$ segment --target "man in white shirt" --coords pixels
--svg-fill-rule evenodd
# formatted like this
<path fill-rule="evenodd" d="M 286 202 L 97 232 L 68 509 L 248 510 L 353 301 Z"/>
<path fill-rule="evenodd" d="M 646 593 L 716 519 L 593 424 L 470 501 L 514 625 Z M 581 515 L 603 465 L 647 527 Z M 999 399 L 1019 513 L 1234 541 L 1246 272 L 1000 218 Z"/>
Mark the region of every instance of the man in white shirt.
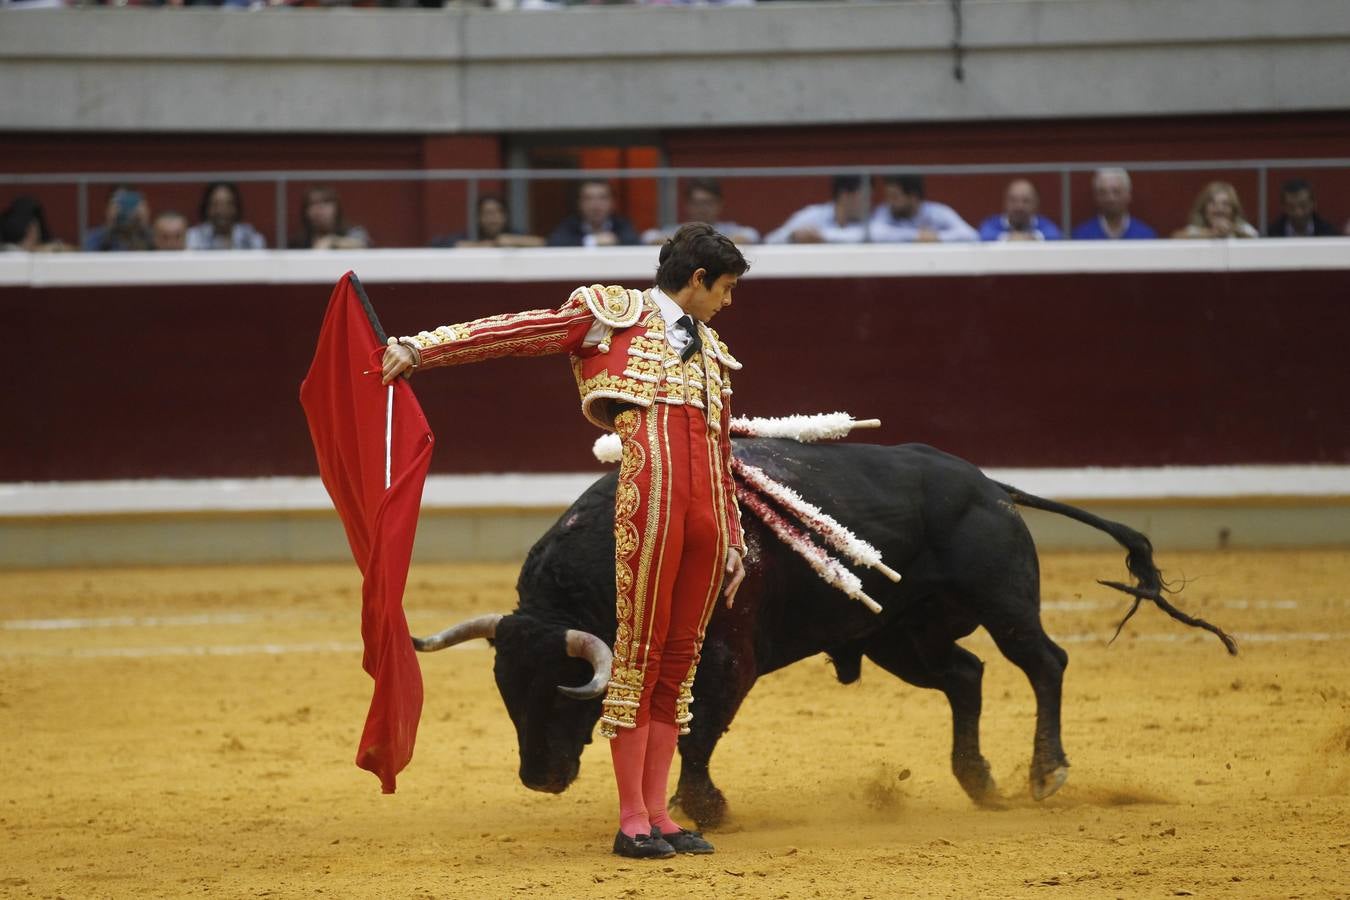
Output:
<path fill-rule="evenodd" d="M 806 243 L 863 243 L 867 236 L 862 178 L 858 176 L 836 176 L 832 183 L 832 201 L 808 206 L 796 212 L 781 226 L 765 238 L 765 244 Z"/>
<path fill-rule="evenodd" d="M 887 176 L 884 181 L 885 202 L 877 207 L 869 223 L 869 239 L 874 242 L 958 242 L 979 240 L 979 234 L 949 206 L 925 199 L 923 176 L 911 175 Z"/>

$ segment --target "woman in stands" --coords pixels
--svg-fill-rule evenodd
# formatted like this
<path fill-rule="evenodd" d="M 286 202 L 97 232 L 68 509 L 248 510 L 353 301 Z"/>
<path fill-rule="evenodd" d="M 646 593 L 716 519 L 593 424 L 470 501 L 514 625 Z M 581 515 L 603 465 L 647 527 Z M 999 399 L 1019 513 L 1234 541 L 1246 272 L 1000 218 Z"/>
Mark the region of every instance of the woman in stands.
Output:
<path fill-rule="evenodd" d="M 504 201 L 498 195 L 488 194 L 479 198 L 477 205 L 478 239 L 471 239 L 467 234 L 461 233 L 434 238 L 430 245 L 434 247 L 455 247 L 459 248 L 490 247 L 536 247 L 545 246 L 545 238 L 516 231 L 511 227 L 508 210 Z"/>
<path fill-rule="evenodd" d="M 199 205 L 199 223 L 186 231 L 186 250 L 261 249 L 266 247 L 266 240 L 253 226 L 243 221 L 243 205 L 238 186 L 231 182 L 219 181 L 207 185 Z"/>
<path fill-rule="evenodd" d="M 1192 206 L 1187 227 L 1173 233 L 1172 238 L 1256 238 L 1260 234 L 1244 217 L 1242 207 L 1235 188 L 1229 182 L 1213 181 L 1206 185 L 1197 196 Z"/>
<path fill-rule="evenodd" d="M 302 204 L 301 229 L 299 234 L 290 239 L 291 249 L 362 249 L 371 246 L 370 236 L 363 227 L 346 223 L 337 193 L 332 187 L 312 187 L 305 192 Z"/>
<path fill-rule="evenodd" d="M 43 206 L 36 198 L 26 195 L 22 195 L 15 198 L 0 215 L 0 252 L 59 252 L 74 249 L 58 239 L 54 239 L 47 223 Z"/>

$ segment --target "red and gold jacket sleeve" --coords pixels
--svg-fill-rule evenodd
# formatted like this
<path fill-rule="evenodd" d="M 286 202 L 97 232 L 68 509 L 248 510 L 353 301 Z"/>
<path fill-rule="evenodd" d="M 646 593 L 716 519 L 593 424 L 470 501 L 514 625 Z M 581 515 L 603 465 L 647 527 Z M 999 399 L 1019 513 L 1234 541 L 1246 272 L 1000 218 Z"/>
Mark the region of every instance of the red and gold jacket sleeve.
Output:
<path fill-rule="evenodd" d="M 490 316 L 463 323 L 446 325 L 411 336 L 399 338 L 399 342 L 416 349 L 420 353 L 419 368 L 459 365 L 508 356 L 526 357 L 578 352 L 596 317 L 586 302 L 583 289 L 577 289 L 563 305 L 554 310 L 542 309 Z"/>

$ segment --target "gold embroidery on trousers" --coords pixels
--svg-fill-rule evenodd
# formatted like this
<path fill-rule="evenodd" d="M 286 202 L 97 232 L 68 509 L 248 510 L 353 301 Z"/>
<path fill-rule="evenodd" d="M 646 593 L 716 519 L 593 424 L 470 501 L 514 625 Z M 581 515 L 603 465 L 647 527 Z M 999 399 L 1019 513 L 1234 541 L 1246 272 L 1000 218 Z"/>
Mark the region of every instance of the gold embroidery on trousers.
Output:
<path fill-rule="evenodd" d="M 644 541 L 632 519 L 641 505 L 641 493 L 635 480 L 650 460 L 652 467 L 651 481 L 654 488 L 659 484 L 659 454 L 649 454 L 635 437 L 643 421 L 650 418 L 641 411 L 629 409 L 615 417 L 614 427 L 622 442 L 623 452 L 615 503 L 616 634 L 612 674 L 603 704 L 600 732 L 603 737 L 616 737 L 618 728 L 634 728 L 643 686 L 644 671 L 634 658 L 642 643 L 644 586 L 640 552 L 646 554 L 655 529 L 649 527 Z M 631 564 L 634 555 L 639 555 L 639 577 L 635 580 Z M 649 520 L 658 505 L 649 501 Z"/>

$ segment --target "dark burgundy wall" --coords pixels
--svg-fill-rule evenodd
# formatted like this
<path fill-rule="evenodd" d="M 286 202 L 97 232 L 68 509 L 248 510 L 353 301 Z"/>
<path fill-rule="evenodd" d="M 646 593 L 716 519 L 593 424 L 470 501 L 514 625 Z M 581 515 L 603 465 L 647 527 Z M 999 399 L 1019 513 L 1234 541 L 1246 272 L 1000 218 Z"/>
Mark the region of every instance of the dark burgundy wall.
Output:
<path fill-rule="evenodd" d="M 716 323 L 746 367 L 735 382 L 737 412 L 766 415 L 840 410 L 884 421 L 868 440 L 928 442 L 989 466 L 1046 466 L 1350 462 L 1350 374 L 1344 341 L 1350 332 L 1350 271 L 1223 274 L 1129 274 L 747 281 L 735 307 Z M 329 292 L 324 286 L 228 286 L 8 289 L 0 293 L 0 329 L 11 338 L 10 366 L 0 404 L 0 481 L 314 474 L 315 466 L 297 396 Z M 573 471 L 597 468 L 588 450 L 596 432 L 582 421 L 565 359 L 508 360 L 422 373 L 414 383 L 439 439 L 433 469 L 442 472 Z M 369 285 L 369 292 L 390 332 L 400 334 L 474 316 L 559 302 L 574 285 Z"/>

